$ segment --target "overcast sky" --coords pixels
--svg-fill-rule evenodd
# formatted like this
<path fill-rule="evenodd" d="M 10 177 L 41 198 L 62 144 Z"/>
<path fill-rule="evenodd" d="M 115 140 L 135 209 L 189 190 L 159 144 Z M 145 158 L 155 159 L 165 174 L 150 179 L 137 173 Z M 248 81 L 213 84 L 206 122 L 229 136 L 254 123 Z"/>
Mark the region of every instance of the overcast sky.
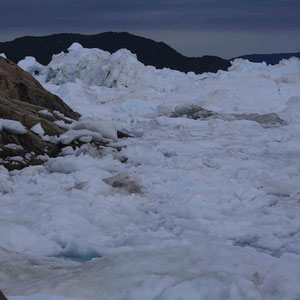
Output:
<path fill-rule="evenodd" d="M 300 0 L 148 0 L 46 0 L 0 0 L 0 41 L 6 41 L 25 35 L 41 35 L 64 32 L 83 33 L 91 34 L 107 31 L 126 31 L 167 43 L 183 54 L 190 56 L 200 56 L 208 54 L 229 58 L 240 55 L 255 53 L 300 52 Z"/>

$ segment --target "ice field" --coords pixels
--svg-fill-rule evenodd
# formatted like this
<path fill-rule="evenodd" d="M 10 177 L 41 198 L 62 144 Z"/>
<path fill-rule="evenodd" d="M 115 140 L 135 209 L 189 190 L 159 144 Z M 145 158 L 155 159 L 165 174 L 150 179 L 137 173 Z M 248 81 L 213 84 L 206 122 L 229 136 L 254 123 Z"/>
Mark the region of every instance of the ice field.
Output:
<path fill-rule="evenodd" d="M 55 55 L 48 66 L 42 66 L 31 56 L 18 63 L 22 68 L 35 76 L 46 89 L 62 98 L 68 105 L 82 115 L 81 119 L 69 126 L 70 131 L 56 139 L 63 141 L 79 138 L 86 142 L 105 138 L 110 145 L 100 150 L 88 144 L 77 149 L 65 148 L 59 158 L 45 159 L 45 164 L 10 172 L 0 166 L 0 287 L 10 300 L 68 300 L 72 299 L 157 300 L 220 300 L 296 300 L 300 297 L 300 60 L 293 58 L 274 66 L 236 59 L 228 72 L 209 73 L 198 75 L 165 69 L 159 70 L 142 64 L 129 51 L 122 49 L 112 54 L 96 49 L 86 49 L 75 43 L 69 48 L 69 52 Z M 212 117 L 190 118 L 189 113 L 200 108 L 218 113 Z M 264 115 L 274 112 L 283 123 L 269 122 Z M 127 133 L 132 138 L 117 139 L 117 130 Z M 40 128 L 36 128 L 38 134 L 44 135 Z M 263 116 L 257 121 L 257 114 Z"/>

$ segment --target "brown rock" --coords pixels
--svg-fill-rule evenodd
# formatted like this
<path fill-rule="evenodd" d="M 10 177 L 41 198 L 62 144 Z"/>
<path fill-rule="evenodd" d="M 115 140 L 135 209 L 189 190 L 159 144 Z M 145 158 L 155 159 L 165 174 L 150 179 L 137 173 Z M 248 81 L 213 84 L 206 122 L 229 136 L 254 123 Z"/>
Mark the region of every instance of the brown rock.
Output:
<path fill-rule="evenodd" d="M 69 118 L 77 120 L 80 115 L 67 106 L 60 98 L 48 92 L 29 74 L 7 59 L 0 57 L 0 118 L 12 120 L 20 122 L 28 131 L 24 134 L 14 134 L 4 130 L 0 131 L 0 164 L 11 170 L 16 169 L 20 169 L 29 165 L 41 164 L 43 161 L 39 156 L 47 155 L 50 157 L 56 157 L 60 151 L 61 146 L 53 142 L 42 139 L 39 135 L 30 130 L 32 127 L 40 123 L 47 136 L 59 136 L 67 130 L 54 123 L 56 121 L 63 121 L 70 124 L 70 120 L 62 118 L 56 114 L 52 114 L 54 109 Z M 49 112 L 45 114 L 40 112 L 45 110 Z"/>
<path fill-rule="evenodd" d="M 7 98 L 2 94 L 0 89 L 0 118 L 4 119 L 8 119 L 18 121 L 30 130 L 35 124 L 41 123 L 46 135 L 59 135 L 66 131 L 54 123 L 54 121 L 63 120 L 63 119 L 55 115 L 52 117 L 39 112 L 42 110 L 45 110 L 45 108 L 40 106 L 34 105 L 21 101 Z M 63 121 L 68 122 L 68 119 Z"/>
<path fill-rule="evenodd" d="M 44 89 L 39 82 L 35 79 L 28 73 L 9 60 L 4 58 L 0 57 L 0 90 L 3 95 L 10 99 L 18 100 L 50 109 L 51 111 L 56 110 L 63 114 L 67 117 L 77 120 L 81 116 L 76 112 L 75 112 L 69 107 L 57 96 L 52 94 Z"/>

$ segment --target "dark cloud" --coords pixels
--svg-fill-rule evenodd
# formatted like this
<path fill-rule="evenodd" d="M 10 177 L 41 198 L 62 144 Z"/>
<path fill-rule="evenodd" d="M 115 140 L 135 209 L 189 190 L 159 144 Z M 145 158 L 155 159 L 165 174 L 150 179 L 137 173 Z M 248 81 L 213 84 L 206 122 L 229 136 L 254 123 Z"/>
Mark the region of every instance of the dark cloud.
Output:
<path fill-rule="evenodd" d="M 281 31 L 294 31 L 297 40 L 300 29 L 300 0 L 151 0 L 110 0 L 30 0 L 1 0 L 0 17 L 0 39 L 23 34 L 39 34 L 59 32 L 99 32 L 108 30 L 125 31 L 155 31 L 162 30 L 166 31 L 207 32 L 212 31 L 225 34 L 245 32 L 259 35 Z"/>
<path fill-rule="evenodd" d="M 92 0 L 54 0 L 50 1 L 34 0 L 1 0 L 0 23 L 1 27 L 40 26 L 46 28 L 55 28 L 63 26 L 72 27 L 82 26 L 88 28 L 96 25 L 108 27 L 139 27 L 147 29 L 151 28 L 198 29 L 209 29 L 230 30 L 251 29 L 270 30 L 300 28 L 300 0 L 290 0 L 250 0 L 184 0 L 156 0 L 149 1 L 139 0 L 120 0 L 110 1 L 104 0 L 100 1 Z"/>

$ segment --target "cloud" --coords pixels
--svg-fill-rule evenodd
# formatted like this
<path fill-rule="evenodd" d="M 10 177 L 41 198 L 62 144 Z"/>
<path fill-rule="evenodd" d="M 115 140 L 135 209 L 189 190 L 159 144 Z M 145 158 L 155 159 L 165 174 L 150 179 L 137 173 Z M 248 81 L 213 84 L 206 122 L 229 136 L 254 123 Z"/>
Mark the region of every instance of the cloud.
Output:
<path fill-rule="evenodd" d="M 294 0 L 150 0 L 25 0 L 1 0 L 0 15 L 0 40 L 10 40 L 16 37 L 26 35 L 42 35 L 63 32 L 96 33 L 107 31 L 122 31 L 137 32 L 144 36 L 154 37 L 158 40 L 167 42 L 178 50 L 189 55 L 217 54 L 224 57 L 230 57 L 245 53 L 259 52 L 294 51 L 299 51 L 300 43 L 300 0 Z"/>
<path fill-rule="evenodd" d="M 104 0 L 100 1 L 92 0 L 54 0 L 50 1 L 36 0 L 2 0 L 0 14 L 0 26 L 6 28 L 28 27 L 39 26 L 45 28 L 76 28 L 80 25 L 87 30 L 95 27 L 114 28 L 124 27 L 124 30 L 138 28 L 151 29 L 155 28 L 170 29 L 192 29 L 219 30 L 266 30 L 270 31 L 280 29 L 300 29 L 300 1 L 292 0 L 225 0 L 149 0 L 118 0 L 112 1 Z"/>

